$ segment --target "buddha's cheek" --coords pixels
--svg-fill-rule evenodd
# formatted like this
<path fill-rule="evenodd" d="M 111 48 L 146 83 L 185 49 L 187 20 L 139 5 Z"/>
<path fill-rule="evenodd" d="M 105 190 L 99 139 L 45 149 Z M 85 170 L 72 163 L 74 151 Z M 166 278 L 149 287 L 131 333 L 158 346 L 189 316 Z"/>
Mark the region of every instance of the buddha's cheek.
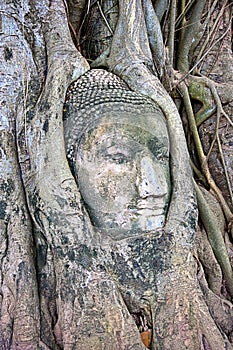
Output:
<path fill-rule="evenodd" d="M 137 196 L 136 185 L 136 174 L 133 170 L 123 166 L 119 167 L 120 166 L 113 167 L 109 169 L 102 164 L 102 169 L 96 169 L 93 167 L 88 169 L 83 167 L 78 174 L 78 180 L 82 196 L 86 204 L 93 210 L 99 211 L 107 213 L 112 212 L 118 213 L 125 210 L 135 202 Z"/>

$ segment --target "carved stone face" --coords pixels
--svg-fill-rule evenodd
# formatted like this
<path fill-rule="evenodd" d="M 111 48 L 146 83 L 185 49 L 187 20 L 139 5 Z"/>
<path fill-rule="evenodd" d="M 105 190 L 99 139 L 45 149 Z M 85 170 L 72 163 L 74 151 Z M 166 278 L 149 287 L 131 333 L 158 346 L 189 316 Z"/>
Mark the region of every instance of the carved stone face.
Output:
<path fill-rule="evenodd" d="M 81 138 L 75 166 L 80 191 L 94 226 L 114 239 L 121 239 L 161 228 L 164 224 L 169 197 L 170 180 L 169 175 L 169 140 L 165 121 L 161 118 L 155 122 L 150 115 L 139 116 L 137 122 L 133 125 L 131 121 L 122 123 L 107 123 L 103 121 L 87 131 Z M 152 133 L 148 131 L 151 127 Z"/>

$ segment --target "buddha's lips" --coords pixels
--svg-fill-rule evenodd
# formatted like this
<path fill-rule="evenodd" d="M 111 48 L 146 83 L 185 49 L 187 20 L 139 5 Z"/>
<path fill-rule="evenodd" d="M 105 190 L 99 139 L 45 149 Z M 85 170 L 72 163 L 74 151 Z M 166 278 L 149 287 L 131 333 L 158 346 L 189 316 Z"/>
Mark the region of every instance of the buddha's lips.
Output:
<path fill-rule="evenodd" d="M 150 201 L 146 200 L 141 200 L 137 202 L 136 206 L 129 207 L 128 209 L 133 211 L 148 210 L 154 211 L 163 210 L 165 205 L 163 197 L 165 196 L 159 196 L 161 197 L 154 198 L 151 200 Z"/>
<path fill-rule="evenodd" d="M 160 215 L 164 213 L 164 205 L 159 205 L 161 206 L 157 206 L 149 207 L 148 206 L 142 207 L 132 207 L 128 208 L 129 211 L 136 214 L 145 214 L 147 212 L 151 214 L 149 215 Z"/>

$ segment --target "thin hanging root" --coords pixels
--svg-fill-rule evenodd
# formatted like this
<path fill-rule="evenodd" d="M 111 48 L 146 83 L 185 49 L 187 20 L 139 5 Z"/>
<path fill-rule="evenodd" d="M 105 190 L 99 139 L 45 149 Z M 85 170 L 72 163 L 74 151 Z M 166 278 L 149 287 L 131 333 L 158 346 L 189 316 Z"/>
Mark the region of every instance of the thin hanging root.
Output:
<path fill-rule="evenodd" d="M 77 44 L 78 40 L 78 37 L 76 31 L 69 18 L 69 10 L 68 5 L 66 1 L 63 1 L 67 16 L 68 24 L 72 34 Z"/>
<path fill-rule="evenodd" d="M 23 90 L 23 95 L 24 93 L 23 100 L 23 106 L 24 120 L 24 124 L 25 142 L 27 148 L 27 104 L 28 92 L 28 88 L 29 80 L 27 74 L 28 76 L 26 63 L 25 61 L 23 72 L 22 82 Z"/>
<path fill-rule="evenodd" d="M 222 160 L 222 164 L 224 169 L 224 171 L 226 178 L 228 188 L 230 196 L 231 203 L 233 204 L 233 194 L 231 186 L 231 184 L 228 172 L 226 166 L 226 164 L 224 156 L 222 149 L 221 143 L 218 133 L 217 136 L 217 142 L 220 154 L 221 160 Z"/>
<path fill-rule="evenodd" d="M 199 60 L 203 54 L 204 50 L 209 42 L 211 34 L 210 31 L 209 22 L 210 24 L 210 19 L 212 15 L 219 0 L 215 0 L 213 4 L 209 7 L 208 5 L 207 15 L 206 13 L 206 19 L 203 24 L 203 32 L 204 30 L 207 34 L 206 33 L 206 38 L 201 48 L 200 49 L 198 56 L 196 59 L 196 61 L 200 61 Z M 205 15 L 204 16 L 205 18 Z"/>
<path fill-rule="evenodd" d="M 101 16 L 102 16 L 105 23 L 110 33 L 113 35 L 113 31 L 104 14 L 100 5 L 99 1 L 97 1 L 97 5 L 101 14 Z"/>
<path fill-rule="evenodd" d="M 230 24 L 227 28 L 225 32 L 215 41 L 203 55 L 200 59 L 200 60 L 196 62 L 192 68 L 186 73 L 177 81 L 175 86 L 173 87 L 175 88 L 189 76 L 197 67 L 204 59 L 218 42 L 222 40 L 227 34 L 231 28 L 231 22 Z"/>
<path fill-rule="evenodd" d="M 83 26 L 88 15 L 90 11 L 91 4 L 91 0 L 88 0 L 87 3 L 87 9 L 84 15 L 84 17 L 82 23 L 81 23 L 78 31 L 77 40 L 78 47 L 80 46 L 80 42 L 79 42 L 82 29 Z"/>
<path fill-rule="evenodd" d="M 219 13 L 212 27 L 210 32 L 209 32 L 205 41 L 202 46 L 196 59 L 196 62 L 198 62 L 201 58 L 207 45 L 212 43 L 213 41 L 214 36 L 218 31 L 218 27 L 220 23 L 219 23 L 224 11 L 225 11 L 226 7 L 226 1 Z M 210 11 L 210 13 L 213 12 L 213 5 L 212 8 Z M 217 0 L 215 3 L 215 7 L 217 2 Z M 212 40 L 210 42 L 210 40 L 212 36 Z"/>
<path fill-rule="evenodd" d="M 183 38 L 184 30 L 186 23 L 186 12 L 188 5 L 188 3 L 186 6 L 186 0 L 182 0 L 181 3 L 181 30 L 180 40 L 184 39 Z M 176 27 L 177 29 L 177 25 L 176 23 Z M 190 1 L 189 4 L 191 3 Z"/>
<path fill-rule="evenodd" d="M 226 247 L 221 233 L 218 228 L 217 222 L 213 213 L 210 208 L 201 191 L 198 185 L 194 181 L 194 185 L 196 190 L 199 210 L 202 221 L 204 225 L 212 248 L 225 277 L 226 281 L 227 288 L 231 296 L 233 297 L 233 274 L 232 269 Z"/>
<path fill-rule="evenodd" d="M 217 113 L 216 128 L 214 136 L 209 149 L 208 153 L 206 157 L 206 161 L 208 161 L 209 158 L 212 151 L 214 145 L 217 139 L 219 129 L 220 117 L 219 109 L 217 109 Z"/>
<path fill-rule="evenodd" d="M 220 203 L 226 218 L 229 225 L 233 220 L 233 215 L 227 203 L 220 190 L 215 183 L 213 179 L 209 170 L 207 162 L 200 139 L 197 128 L 195 118 L 193 111 L 187 85 L 183 82 L 179 86 L 181 91 L 185 106 L 188 118 L 190 129 L 192 133 L 200 162 L 201 164 L 202 171 L 210 187 L 214 192 L 218 199 Z M 233 238 L 233 226 L 229 229 L 231 229 L 231 235 Z"/>
<path fill-rule="evenodd" d="M 205 186 L 207 185 L 206 180 L 202 173 L 201 172 L 192 161 L 193 160 L 190 160 L 191 166 L 194 172 L 199 179 Z"/>
<path fill-rule="evenodd" d="M 184 23 L 185 17 L 187 13 L 190 9 L 194 2 L 194 0 L 190 0 L 186 5 L 185 2 L 187 1 L 183 0 L 182 0 L 181 7 L 181 12 L 177 19 L 176 20 L 176 27 L 177 29 L 180 25 L 180 23 Z M 182 26 L 183 28 L 183 25 Z"/>
<path fill-rule="evenodd" d="M 199 136 L 196 124 L 195 118 L 192 107 L 187 86 L 183 81 L 179 85 L 180 91 L 182 95 L 184 102 L 185 108 L 187 113 L 189 124 L 189 126 L 193 136 L 195 144 L 198 154 L 201 164 L 203 164 L 206 160 L 206 159 L 202 146 Z"/>
<path fill-rule="evenodd" d="M 223 109 L 222 104 L 216 89 L 212 81 L 208 79 L 205 79 L 211 90 L 211 92 L 213 96 L 217 106 L 217 118 L 216 131 L 215 135 L 214 140 L 217 140 L 217 142 L 222 162 L 226 179 L 229 193 L 230 195 L 232 205 L 233 203 L 233 196 L 230 179 L 229 176 L 226 166 L 225 159 L 223 153 L 221 144 L 218 133 L 220 120 L 221 114 L 225 116 L 229 123 L 233 126 L 233 124 L 231 120 L 228 115 L 227 115 Z M 207 154 L 210 154 L 210 150 L 209 153 Z"/>
<path fill-rule="evenodd" d="M 170 28 L 168 41 L 169 55 L 169 63 L 170 67 L 173 67 L 174 53 L 174 45 L 175 39 L 174 41 L 175 35 L 175 28 L 176 10 L 176 1 L 174 0 L 172 0 L 170 14 Z"/>
<path fill-rule="evenodd" d="M 213 81 L 205 77 L 204 77 L 200 79 L 202 79 L 204 80 L 206 84 L 210 89 L 220 113 L 224 115 L 224 116 L 228 121 L 233 128 L 233 123 L 229 116 L 227 114 L 224 110 L 222 106 L 222 104 L 220 98 Z"/>

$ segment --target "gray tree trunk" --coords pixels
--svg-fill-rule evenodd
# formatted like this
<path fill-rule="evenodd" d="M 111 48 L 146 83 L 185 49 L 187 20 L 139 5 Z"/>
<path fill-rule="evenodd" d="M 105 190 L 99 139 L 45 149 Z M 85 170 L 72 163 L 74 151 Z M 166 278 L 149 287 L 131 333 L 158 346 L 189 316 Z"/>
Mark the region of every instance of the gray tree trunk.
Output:
<path fill-rule="evenodd" d="M 204 231 L 197 230 L 197 205 L 187 144 L 178 110 L 158 77 L 164 66 L 163 40 L 149 0 L 119 0 L 119 17 L 105 66 L 125 81 L 131 89 L 148 96 L 159 104 L 167 119 L 171 142 L 171 168 L 173 183 L 172 197 L 166 225 L 159 235 L 130 240 L 119 245 L 95 240 L 94 232 L 66 158 L 63 131 L 63 106 L 68 85 L 90 69 L 89 64 L 73 44 L 70 31 L 77 34 L 85 1 L 39 1 L 25 0 L 23 1 L 2 1 L 0 16 L 1 54 L 1 72 L 0 207 L 0 349 L 13 350 L 39 349 L 48 350 L 91 349 L 98 350 L 145 349 L 140 334 L 117 281 L 109 273 L 108 262 L 114 251 L 116 262 L 121 258 L 123 268 L 118 274 L 127 275 L 126 262 L 132 262 L 140 250 L 141 265 L 130 270 L 150 274 L 154 282 L 146 289 L 141 308 L 150 315 L 152 322 L 152 341 L 146 339 L 144 343 L 151 349 L 165 350 L 230 349 L 233 326 L 232 305 L 220 292 L 216 285 L 222 286 L 222 272 L 209 244 Z M 162 19 L 164 11 L 160 1 L 155 1 L 155 6 L 158 10 Z M 208 276 L 208 263 L 216 269 L 209 268 L 210 277 L 207 284 L 202 265 Z M 227 285 L 228 297 L 231 293 L 230 281 Z M 231 244 L 228 239 L 228 251 L 231 255 Z M 151 37 L 157 38 L 154 45 Z M 126 279 L 126 289 L 130 282 Z"/>

